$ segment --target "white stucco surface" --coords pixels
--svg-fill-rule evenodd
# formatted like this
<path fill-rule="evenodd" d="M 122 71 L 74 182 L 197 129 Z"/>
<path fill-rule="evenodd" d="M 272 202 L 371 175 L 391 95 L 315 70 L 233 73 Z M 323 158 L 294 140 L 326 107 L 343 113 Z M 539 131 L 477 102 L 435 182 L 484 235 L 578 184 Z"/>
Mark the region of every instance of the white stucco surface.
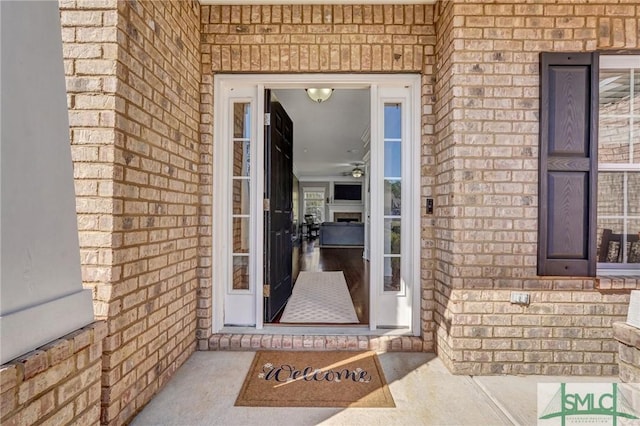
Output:
<path fill-rule="evenodd" d="M 1 33 L 1 103 L 2 119 L 0 145 L 1 231 L 0 258 L 1 263 L 0 280 L 0 354 L 2 363 L 92 322 L 94 318 L 90 291 L 82 289 L 72 164 L 69 142 L 69 130 L 63 62 L 60 20 L 57 2 L 45 1 L 30 2 L 2 1 L 0 5 Z"/>

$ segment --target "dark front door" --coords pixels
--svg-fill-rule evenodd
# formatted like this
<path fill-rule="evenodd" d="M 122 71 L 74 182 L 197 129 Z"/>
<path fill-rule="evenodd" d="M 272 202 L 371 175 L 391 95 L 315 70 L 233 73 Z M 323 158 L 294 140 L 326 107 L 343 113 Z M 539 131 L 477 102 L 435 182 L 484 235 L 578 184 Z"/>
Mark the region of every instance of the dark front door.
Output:
<path fill-rule="evenodd" d="M 265 110 L 270 116 L 269 125 L 265 125 L 265 200 L 265 237 L 265 304 L 264 309 L 266 322 L 271 322 L 284 307 L 292 291 L 292 210 L 293 162 L 292 153 L 293 133 L 291 120 L 279 102 L 272 102 L 270 90 L 265 90 Z"/>

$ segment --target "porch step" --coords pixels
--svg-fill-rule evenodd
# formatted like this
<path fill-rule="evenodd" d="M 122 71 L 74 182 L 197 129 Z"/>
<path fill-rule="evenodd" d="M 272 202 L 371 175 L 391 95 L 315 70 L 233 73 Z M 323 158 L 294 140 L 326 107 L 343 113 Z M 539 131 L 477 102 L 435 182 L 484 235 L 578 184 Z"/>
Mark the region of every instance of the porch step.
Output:
<path fill-rule="evenodd" d="M 301 335 L 279 334 L 214 334 L 209 338 L 208 350 L 214 351 L 233 350 L 245 350 L 249 351 L 262 350 L 329 350 L 346 351 L 369 350 L 380 352 L 424 352 L 424 343 L 422 337 L 410 336 L 361 336 L 331 335 Z M 205 351 L 208 348 L 200 348 Z"/>

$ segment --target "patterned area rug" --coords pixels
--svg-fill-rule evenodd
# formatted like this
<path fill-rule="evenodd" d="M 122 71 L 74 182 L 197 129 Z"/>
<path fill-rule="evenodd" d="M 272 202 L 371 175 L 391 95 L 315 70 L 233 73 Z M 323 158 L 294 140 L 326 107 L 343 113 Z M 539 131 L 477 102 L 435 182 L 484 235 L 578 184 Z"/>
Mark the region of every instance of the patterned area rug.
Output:
<path fill-rule="evenodd" d="M 279 323 L 358 323 L 357 315 L 342 271 L 328 272 L 314 272 L 304 271 L 299 274 L 291 295 Z"/>
<path fill-rule="evenodd" d="M 375 352 L 308 352 L 258 351 L 255 356 L 235 404 L 237 406 L 290 407 L 395 407 L 395 403 L 387 385 L 381 366 Z"/>

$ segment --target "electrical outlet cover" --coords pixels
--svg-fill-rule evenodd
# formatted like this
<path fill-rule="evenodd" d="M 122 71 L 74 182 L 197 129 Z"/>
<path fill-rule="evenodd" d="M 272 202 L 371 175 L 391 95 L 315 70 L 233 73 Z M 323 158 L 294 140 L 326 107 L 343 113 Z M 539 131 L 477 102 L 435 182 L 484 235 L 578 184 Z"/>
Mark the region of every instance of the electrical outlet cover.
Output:
<path fill-rule="evenodd" d="M 511 292 L 510 302 L 516 304 L 521 304 L 528 305 L 529 303 L 529 295 L 528 293 L 518 292 Z"/>

